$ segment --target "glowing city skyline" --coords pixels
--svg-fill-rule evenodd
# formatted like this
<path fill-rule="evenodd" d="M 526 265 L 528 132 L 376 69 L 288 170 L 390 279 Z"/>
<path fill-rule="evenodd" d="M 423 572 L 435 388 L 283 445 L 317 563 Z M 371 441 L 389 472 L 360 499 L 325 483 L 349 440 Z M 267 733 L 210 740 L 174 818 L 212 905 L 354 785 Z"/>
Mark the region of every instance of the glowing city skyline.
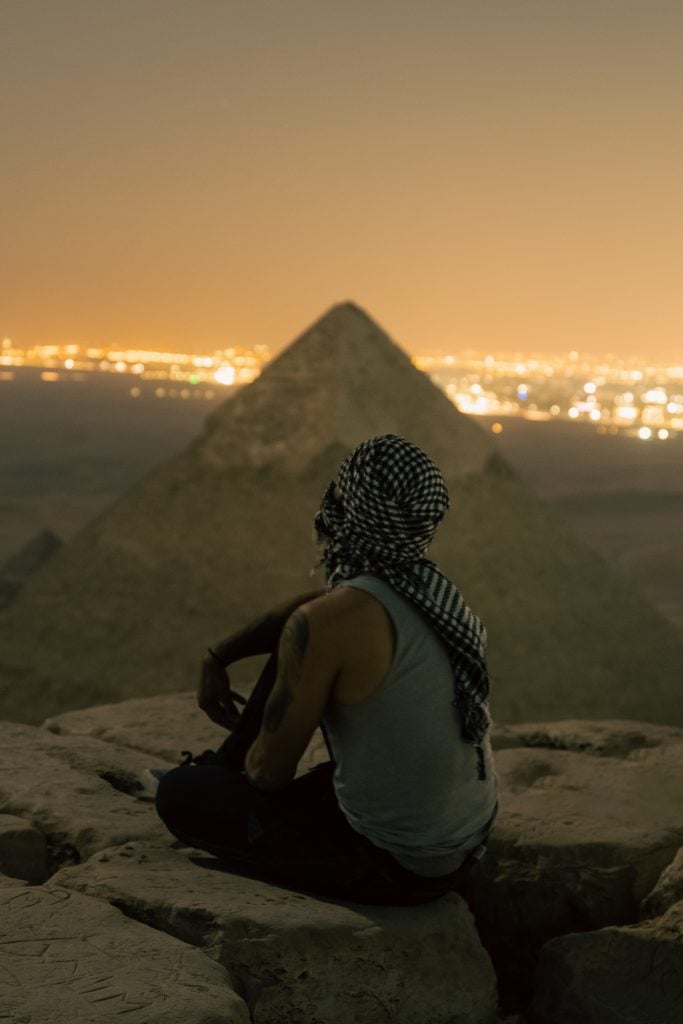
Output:
<path fill-rule="evenodd" d="M 599 432 L 624 432 L 644 440 L 671 440 L 683 432 L 683 366 L 659 364 L 635 359 L 624 360 L 611 356 L 598 357 L 573 351 L 565 355 L 472 352 L 412 355 L 412 363 L 431 378 L 461 412 L 472 416 L 519 417 L 532 420 L 562 419 L 592 424 Z M 5 337 L 0 348 L 0 384 L 10 384 L 23 369 L 38 369 L 42 383 L 82 383 L 101 373 L 134 378 L 127 388 L 131 398 L 214 400 L 220 390 L 243 386 L 255 381 L 272 357 L 267 345 L 260 345 L 252 350 L 239 345 L 202 354 L 159 351 L 146 349 L 129 350 L 54 344 L 20 349 Z M 504 429 L 498 421 L 490 428 L 497 434 Z"/>

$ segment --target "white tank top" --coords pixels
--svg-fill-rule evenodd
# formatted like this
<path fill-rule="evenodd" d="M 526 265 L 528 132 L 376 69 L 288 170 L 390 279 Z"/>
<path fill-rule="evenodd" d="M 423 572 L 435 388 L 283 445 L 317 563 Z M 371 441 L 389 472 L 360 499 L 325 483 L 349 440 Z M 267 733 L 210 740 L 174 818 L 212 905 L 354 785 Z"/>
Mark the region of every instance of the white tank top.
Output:
<path fill-rule="evenodd" d="M 453 871 L 486 834 L 497 806 L 497 786 L 488 737 L 482 745 L 486 764 L 486 779 L 479 780 L 475 747 L 463 741 L 459 713 L 453 705 L 454 679 L 446 648 L 432 627 L 414 605 L 379 578 L 364 575 L 338 584 L 366 591 L 382 603 L 394 625 L 396 642 L 392 666 L 379 688 L 357 704 L 347 704 L 331 701 L 322 719 L 335 763 L 334 786 L 339 805 L 353 829 L 390 854 L 403 866 L 419 874 L 434 876 Z"/>

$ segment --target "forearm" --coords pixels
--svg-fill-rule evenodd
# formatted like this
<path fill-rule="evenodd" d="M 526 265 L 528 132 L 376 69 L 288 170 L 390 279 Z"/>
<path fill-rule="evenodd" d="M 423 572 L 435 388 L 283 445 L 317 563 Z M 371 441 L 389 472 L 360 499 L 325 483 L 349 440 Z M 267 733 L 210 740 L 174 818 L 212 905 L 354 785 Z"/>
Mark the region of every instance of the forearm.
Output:
<path fill-rule="evenodd" d="M 301 605 L 323 595 L 323 589 L 302 594 L 278 606 L 228 637 L 211 646 L 211 650 L 217 659 L 223 662 L 226 666 L 247 657 L 272 653 L 276 650 L 285 623 L 295 609 Z"/>
<path fill-rule="evenodd" d="M 293 779 L 295 771 L 282 772 L 276 775 L 267 771 L 261 749 L 260 749 L 258 737 L 248 750 L 245 760 L 245 770 L 248 780 L 255 788 L 266 791 L 274 791 L 282 789 Z"/>

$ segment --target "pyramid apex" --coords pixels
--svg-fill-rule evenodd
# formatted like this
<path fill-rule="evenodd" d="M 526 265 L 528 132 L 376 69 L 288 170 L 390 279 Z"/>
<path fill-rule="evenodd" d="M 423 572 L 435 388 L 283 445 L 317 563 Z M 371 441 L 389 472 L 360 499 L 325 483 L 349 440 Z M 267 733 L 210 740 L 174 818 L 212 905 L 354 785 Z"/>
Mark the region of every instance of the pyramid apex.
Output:
<path fill-rule="evenodd" d="M 492 453 L 492 442 L 479 426 L 464 418 L 431 380 L 414 366 L 409 356 L 362 308 L 349 301 L 334 304 L 271 362 L 257 380 L 212 413 L 204 435 L 195 443 L 206 463 L 235 473 L 240 467 L 277 467 L 280 472 L 300 474 L 331 450 L 346 454 L 366 438 L 392 432 L 412 439 L 454 476 L 480 472 Z"/>
<path fill-rule="evenodd" d="M 345 300 L 345 301 L 337 303 L 331 309 L 341 312 L 346 312 L 350 314 L 360 315 L 366 319 L 371 320 L 372 318 L 356 303 L 351 300 Z"/>
<path fill-rule="evenodd" d="M 364 348 L 369 341 L 387 351 L 391 350 L 405 359 L 409 358 L 401 348 L 367 312 L 354 302 L 348 300 L 333 305 L 329 308 L 286 346 L 265 372 L 266 377 L 274 366 L 281 371 L 283 363 L 289 364 L 291 360 L 316 359 L 319 352 L 324 349 L 336 359 L 343 359 L 344 355 Z"/>
<path fill-rule="evenodd" d="M 375 330 L 381 329 L 375 320 L 361 307 L 351 299 L 333 304 L 313 325 L 313 329 L 333 322 L 338 330 L 341 327 L 348 328 L 351 323 L 355 321 L 367 327 L 371 327 Z"/>

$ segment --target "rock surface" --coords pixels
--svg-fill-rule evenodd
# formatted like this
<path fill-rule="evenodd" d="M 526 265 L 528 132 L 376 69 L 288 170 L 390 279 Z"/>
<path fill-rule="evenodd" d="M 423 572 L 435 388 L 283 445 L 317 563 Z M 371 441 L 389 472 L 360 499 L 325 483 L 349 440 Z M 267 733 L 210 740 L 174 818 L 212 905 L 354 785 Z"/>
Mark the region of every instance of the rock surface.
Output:
<path fill-rule="evenodd" d="M 195 694 L 190 692 L 147 698 L 140 698 L 78 710 L 50 718 L 44 724 L 44 728 L 55 734 L 88 737 L 151 754 L 171 764 L 178 764 L 182 750 L 189 750 L 196 754 L 206 749 L 216 749 L 227 735 L 224 730 L 212 723 L 198 707 Z"/>
<path fill-rule="evenodd" d="M 148 767 L 168 767 L 167 763 L 157 758 L 86 737 L 61 737 L 39 728 L 11 723 L 0 723 L 0 745 L 5 761 L 0 778 L 0 812 L 15 815 L 30 821 L 46 838 L 48 846 L 48 868 L 67 862 L 85 859 L 97 850 L 135 838 L 160 838 L 167 835 L 151 804 L 136 798 L 145 796 L 145 772 Z"/>
<path fill-rule="evenodd" d="M 543 948 L 539 962 L 536 990 L 530 1016 L 534 1024 L 679 1024 L 683 1018 L 683 900 L 673 905 L 662 917 L 633 926 L 608 928 L 582 934 L 570 934 L 554 939 Z"/>
<path fill-rule="evenodd" d="M 496 984 L 489 958 L 483 950 L 464 900 L 453 894 L 433 904 L 409 908 L 355 906 L 324 901 L 215 869 L 216 861 L 199 852 L 137 843 L 100 853 L 81 866 L 62 869 L 53 882 L 113 903 L 131 916 L 201 948 L 227 968 L 235 986 L 258 1024 L 280 1024 L 284 1021 L 323 1024 L 433 1024 L 451 1022 L 492 1024 L 496 1016 Z"/>
<path fill-rule="evenodd" d="M 637 751 L 660 747 L 668 740 L 678 742 L 683 736 L 683 731 L 678 728 L 619 719 L 599 720 L 566 719 L 559 722 L 543 723 L 527 723 L 516 725 L 493 725 L 492 742 L 495 749 L 500 750 L 518 747 L 532 748 L 536 747 L 546 750 L 565 750 L 605 757 L 624 758 Z"/>
<path fill-rule="evenodd" d="M 3 929 L 11 956 L 4 976 L 15 978 L 5 1001 L 12 1021 L 32 979 L 35 990 L 25 1004 L 33 1022 L 107 1020 L 106 1011 L 126 1012 L 126 1019 L 172 1024 L 179 1019 L 214 1024 L 229 1020 L 313 1024 L 371 1022 L 493 1024 L 497 1002 L 495 974 L 464 901 L 457 896 L 420 908 L 356 908 L 319 900 L 217 870 L 213 857 L 179 849 L 157 818 L 144 782 L 146 769 L 170 764 L 156 755 L 175 748 L 175 738 L 155 737 L 149 723 L 175 722 L 177 731 L 195 714 L 193 742 L 202 738 L 203 719 L 186 696 L 143 702 L 73 716 L 73 734 L 0 722 L 0 745 L 7 756 L 0 782 L 0 811 L 20 816 L 31 833 L 37 828 L 47 841 L 47 872 L 57 872 L 39 889 L 15 889 L 38 894 L 31 927 L 38 937 L 35 958 L 13 916 Z M 219 959 L 249 1011 L 245 1019 L 231 991 L 214 1009 L 211 980 L 184 981 L 187 967 Z M 146 934 L 154 951 L 158 939 L 170 942 L 156 988 L 150 974 L 136 975 L 133 967 Z M 73 893 L 75 912 L 86 924 L 86 936 L 68 929 L 57 934 L 53 921 L 66 889 Z M 194 985 L 208 997 L 177 1013 L 172 991 Z M 44 962 L 62 965 L 54 970 L 55 1017 L 49 1017 L 50 991 L 41 992 Z M 63 980 L 81 958 L 86 964 L 75 988 Z M 139 933 L 121 932 L 116 922 L 131 925 L 118 911 L 138 920 Z M 123 951 L 130 945 L 132 989 L 122 989 L 127 972 Z M 87 997 L 103 1001 L 88 1017 Z M 22 971 L 13 970 L 17 950 L 22 950 Z M 201 960 L 187 960 L 188 945 L 200 948 L 192 953 Z M 166 990 L 167 1004 L 154 1002 Z M 313 744 L 311 760 L 320 757 Z"/>
<path fill-rule="evenodd" d="M 206 749 L 217 749 L 225 737 L 225 731 L 212 723 L 198 707 L 195 694 L 188 692 L 131 700 L 70 712 L 48 719 L 43 727 L 58 735 L 90 737 L 139 751 L 147 752 L 172 764 L 178 764 L 181 751 L 189 750 L 196 754 Z M 301 774 L 328 757 L 322 734 L 318 729 L 299 764 L 297 774 Z M 239 692 L 248 693 L 248 687 L 243 685 L 234 687 Z"/>
<path fill-rule="evenodd" d="M 680 794 L 683 790 L 683 730 L 624 720 L 604 721 L 569 720 L 555 723 L 531 723 L 494 727 L 493 740 L 501 787 L 501 809 L 486 859 L 471 879 L 466 893 L 482 936 L 497 968 L 504 1004 L 512 1008 L 528 1001 L 539 950 L 548 939 L 565 933 L 636 922 L 648 904 L 659 914 L 669 905 L 662 893 L 679 884 L 673 866 L 659 879 L 683 842 Z M 210 740 L 204 715 L 197 710 L 192 694 L 158 697 L 65 714 L 47 724 L 65 734 L 99 736 L 123 745 L 164 754 L 163 742 L 178 750 L 187 734 Z M 326 756 L 322 742 L 307 751 L 307 765 Z M 159 723 L 172 739 L 154 738 L 153 722 Z"/>
<path fill-rule="evenodd" d="M 130 1024 L 249 1024 L 250 1018 L 246 1006 L 233 989 L 226 971 L 193 947 L 131 920 L 106 903 L 58 887 L 30 888 L 0 878 L 2 937 L 0 941 L 0 1020 L 21 1024 L 101 1024 L 124 1020 Z"/>
<path fill-rule="evenodd" d="M 645 898 L 641 904 L 640 910 L 642 918 L 651 918 L 665 913 L 673 904 L 683 900 L 683 846 L 676 854 L 675 858 L 664 870 L 653 889 Z"/>
<path fill-rule="evenodd" d="M 487 854 L 466 892 L 484 942 L 494 959 L 504 1000 L 513 1006 L 524 1004 L 530 995 L 535 963 L 541 946 L 553 936 L 638 921 L 640 903 L 650 891 L 683 842 L 681 798 L 683 791 L 683 731 L 622 722 L 523 725 L 505 729 L 499 739 L 508 746 L 495 753 L 501 788 L 501 810 Z M 518 740 L 531 746 L 511 746 Z"/>
<path fill-rule="evenodd" d="M 216 746 L 222 735 L 196 708 L 192 693 L 137 700 L 62 715 L 46 728 L 0 723 L 0 744 L 5 756 L 0 782 L 0 810 L 10 837 L 27 832 L 47 842 L 47 873 L 55 873 L 38 892 L 78 891 L 109 911 L 113 904 L 153 935 L 164 931 L 224 966 L 252 1021 L 342 1024 L 346 1021 L 487 1024 L 495 1019 L 495 979 L 481 940 L 495 965 L 504 1012 L 520 1012 L 531 998 L 535 966 L 543 949 L 534 1010 L 538 1022 L 669 1024 L 677 995 L 667 972 L 679 969 L 683 868 L 682 851 L 683 730 L 625 721 L 535 723 L 496 727 L 493 737 L 501 789 L 501 809 L 485 860 L 470 878 L 465 891 L 479 934 L 463 900 L 455 895 L 423 908 L 346 907 L 227 873 L 208 855 L 177 847 L 155 816 L 145 781 L 147 768 L 169 766 L 179 748 Z M 633 992 L 632 1005 L 644 1014 L 648 956 L 654 965 L 659 1017 L 626 1016 L 625 1005 L 599 977 L 623 971 Z M 308 764 L 322 759 L 325 747 L 311 744 Z M 231 1019 L 231 1002 L 215 1021 Z M 566 1000 L 556 995 L 566 979 Z"/>

